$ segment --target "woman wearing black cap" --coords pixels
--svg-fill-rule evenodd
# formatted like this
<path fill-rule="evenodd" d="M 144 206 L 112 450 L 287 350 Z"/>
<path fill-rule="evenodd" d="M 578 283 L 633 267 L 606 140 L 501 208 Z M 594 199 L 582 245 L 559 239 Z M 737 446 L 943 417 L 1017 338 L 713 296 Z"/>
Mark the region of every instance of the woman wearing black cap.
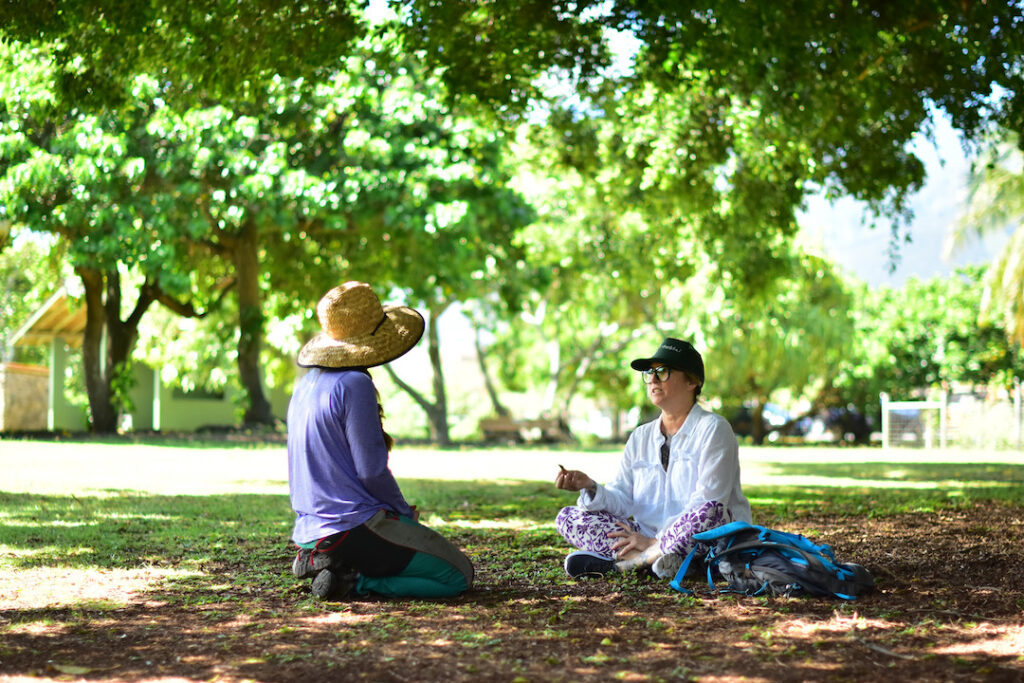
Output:
<path fill-rule="evenodd" d="M 556 526 L 565 539 L 581 550 L 566 556 L 565 571 L 572 577 L 605 574 L 649 565 L 660 578 L 671 578 L 694 545 L 692 535 L 732 521 L 752 522 L 750 504 L 741 491 L 737 440 L 727 420 L 697 405 L 704 381 L 703 359 L 690 343 L 667 337 L 652 357 L 634 360 L 630 367 L 641 372 L 649 400 L 662 411 L 658 418 L 637 428 L 629 437 L 615 480 L 602 486 L 580 470 L 561 470 L 554 481 L 559 489 L 580 492 L 576 506 L 562 508 L 556 519 Z"/>

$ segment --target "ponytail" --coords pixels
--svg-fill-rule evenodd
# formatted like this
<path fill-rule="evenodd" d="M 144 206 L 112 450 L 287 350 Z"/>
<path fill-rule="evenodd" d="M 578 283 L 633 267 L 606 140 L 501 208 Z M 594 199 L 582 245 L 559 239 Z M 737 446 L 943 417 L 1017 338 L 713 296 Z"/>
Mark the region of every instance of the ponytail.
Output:
<path fill-rule="evenodd" d="M 384 430 L 383 426 L 384 412 L 382 404 L 378 401 L 378 413 L 381 420 L 381 427 L 387 451 L 389 452 L 392 450 L 394 443 L 393 437 Z M 378 394 L 378 400 L 379 398 L 379 392 Z"/>

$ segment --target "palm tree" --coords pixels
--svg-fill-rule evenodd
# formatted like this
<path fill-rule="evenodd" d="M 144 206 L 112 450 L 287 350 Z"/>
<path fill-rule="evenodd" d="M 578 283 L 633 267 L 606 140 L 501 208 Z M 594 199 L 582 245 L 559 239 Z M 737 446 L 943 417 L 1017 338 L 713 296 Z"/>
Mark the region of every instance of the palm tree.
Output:
<path fill-rule="evenodd" d="M 1003 249 L 994 258 L 986 274 L 985 287 L 980 314 L 1002 325 L 1011 340 L 1024 345 L 1024 225 L 1024 157 L 1017 134 L 1008 132 L 982 152 L 974 163 L 968 183 L 968 197 L 964 212 L 951 228 L 946 240 L 945 249 L 947 256 L 973 239 L 1006 231 L 1012 231 Z"/>

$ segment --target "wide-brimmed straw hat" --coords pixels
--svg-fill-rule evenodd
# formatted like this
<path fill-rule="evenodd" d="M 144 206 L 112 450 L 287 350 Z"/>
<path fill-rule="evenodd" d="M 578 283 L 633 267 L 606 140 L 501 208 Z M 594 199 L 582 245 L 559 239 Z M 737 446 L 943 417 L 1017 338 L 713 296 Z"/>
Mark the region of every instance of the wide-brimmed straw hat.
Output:
<path fill-rule="evenodd" d="M 366 283 L 351 281 L 329 290 L 317 304 L 317 315 L 323 331 L 303 346 L 298 355 L 298 364 L 305 367 L 316 366 L 335 368 L 361 368 L 381 365 L 402 356 L 418 342 L 424 330 L 424 320 L 416 310 L 403 306 L 383 306 L 370 286 Z"/>

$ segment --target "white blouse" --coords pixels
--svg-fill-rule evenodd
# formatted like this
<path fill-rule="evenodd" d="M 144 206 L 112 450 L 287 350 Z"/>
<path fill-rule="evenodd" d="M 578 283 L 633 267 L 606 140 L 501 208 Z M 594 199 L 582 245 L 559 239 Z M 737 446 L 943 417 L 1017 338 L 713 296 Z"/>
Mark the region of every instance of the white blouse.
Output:
<path fill-rule="evenodd" d="M 682 514 L 699 508 L 708 502 L 719 502 L 725 507 L 727 521 L 752 521 L 750 504 L 741 491 L 738 443 L 729 423 L 721 416 L 694 405 L 681 428 L 670 439 L 670 457 L 667 472 L 661 464 L 660 449 L 666 438 L 660 431 L 660 417 L 637 428 L 629 437 L 615 479 L 607 485 L 599 485 L 592 499 L 584 488 L 580 493 L 578 507 L 590 511 L 604 510 L 624 519 L 633 517 L 645 535 L 658 538 Z"/>

